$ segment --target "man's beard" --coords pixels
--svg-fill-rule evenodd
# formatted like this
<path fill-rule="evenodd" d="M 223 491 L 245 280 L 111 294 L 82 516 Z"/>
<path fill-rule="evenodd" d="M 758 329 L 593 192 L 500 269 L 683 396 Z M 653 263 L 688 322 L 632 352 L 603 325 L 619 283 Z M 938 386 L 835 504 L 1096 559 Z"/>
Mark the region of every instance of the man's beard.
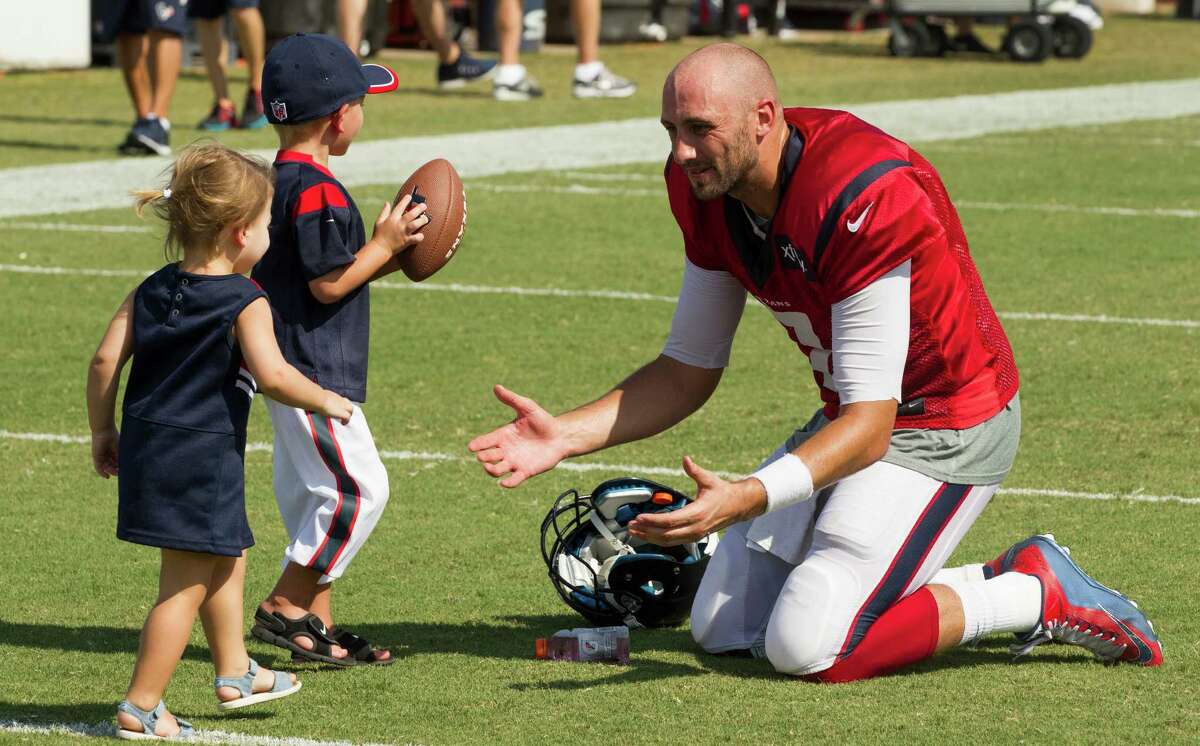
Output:
<path fill-rule="evenodd" d="M 757 152 L 752 137 L 746 132 L 746 136 L 737 138 L 739 147 L 728 152 L 722 162 L 714 162 L 709 165 L 714 179 L 699 184 L 689 178 L 689 183 L 694 195 L 701 200 L 710 200 L 727 194 L 740 187 L 747 174 L 751 171 L 757 161 Z"/>

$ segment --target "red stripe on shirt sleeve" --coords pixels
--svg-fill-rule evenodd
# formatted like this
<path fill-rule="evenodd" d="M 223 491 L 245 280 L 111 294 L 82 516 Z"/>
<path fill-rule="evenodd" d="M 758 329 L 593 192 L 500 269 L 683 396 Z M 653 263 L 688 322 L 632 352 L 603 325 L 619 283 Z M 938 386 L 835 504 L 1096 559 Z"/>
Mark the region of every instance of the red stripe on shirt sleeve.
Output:
<path fill-rule="evenodd" d="M 347 208 L 348 204 L 343 194 L 334 184 L 327 182 L 321 182 L 303 191 L 300 195 L 293 213 L 293 217 L 321 210 L 326 207 L 334 207 Z"/>

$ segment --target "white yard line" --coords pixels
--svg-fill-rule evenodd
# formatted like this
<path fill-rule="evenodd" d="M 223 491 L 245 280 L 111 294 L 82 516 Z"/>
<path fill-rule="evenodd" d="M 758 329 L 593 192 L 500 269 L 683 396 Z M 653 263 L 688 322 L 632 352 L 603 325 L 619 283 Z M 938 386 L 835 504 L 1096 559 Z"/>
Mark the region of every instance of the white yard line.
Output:
<path fill-rule="evenodd" d="M 116 233 L 150 233 L 154 230 L 148 226 L 124 225 L 111 225 L 53 222 L 46 223 L 40 222 L 8 222 L 0 223 L 0 230 L 27 230 L 32 231 Z"/>
<path fill-rule="evenodd" d="M 373 289 L 455 293 L 466 294 L 492 294 L 537 297 L 577 298 L 634 301 L 657 302 L 674 304 L 677 300 L 676 296 L 599 289 L 579 290 L 556 288 L 530 288 L 514 286 L 489 286 L 455 283 L 403 283 L 382 280 L 371 283 Z M 1199 320 L 1146 318 L 1097 315 L 1015 311 L 997 311 L 1001 319 L 1028 321 L 1051 321 L 1183 328 L 1188 329 L 1200 328 Z M 148 276 L 151 272 L 136 270 L 113 270 L 10 264 L 0 264 L 0 272 L 57 276 L 119 277 L 140 278 Z M 747 304 L 758 308 L 757 302 L 749 300 Z"/>
<path fill-rule="evenodd" d="M 1200 210 L 1164 208 L 1138 208 L 1099 206 L 1082 206 L 1045 203 L 1008 203 L 964 200 L 953 202 L 957 208 L 1003 211 L 1021 210 L 1060 213 L 1073 213 L 1128 217 L 1164 217 L 1190 219 L 1200 218 Z"/>
<path fill-rule="evenodd" d="M 1200 506 L 1200 497 L 1188 497 L 1176 495 L 1153 495 L 1138 491 L 1130 493 L 1081 492 L 1049 488 L 1011 488 L 1001 488 L 1000 493 L 1021 496 L 1059 497 L 1092 500 L 1119 500 L 1135 502 L 1161 503 L 1170 502 L 1188 505 Z M 686 476 L 681 468 L 674 467 L 568 461 L 560 464 L 557 468 L 567 471 L 625 473 L 680 477 Z M 382 450 L 380 454 L 384 460 L 467 463 L 477 463 L 474 457 L 442 452 Z M 0 439 L 79 445 L 91 443 L 89 437 L 50 433 L 32 433 L 14 432 L 0 429 Z M 272 444 L 265 442 L 247 443 L 247 452 L 272 450 Z M 742 478 L 745 474 L 723 471 L 713 471 L 723 478 L 730 479 Z"/>
<path fill-rule="evenodd" d="M 668 152 L 667 138 L 656 118 L 370 141 L 356 144 L 333 168 L 346 185 L 398 183 L 424 161 L 435 156 L 448 158 L 465 178 L 520 172 L 575 169 L 609 165 L 664 162 Z M 1181 117 L 1200 113 L 1200 79 L 1187 79 L 861 104 L 842 107 L 901 139 L 914 142 L 961 140 L 989 134 Z M 0 170 L 0 217 L 53 214 L 127 206 L 129 190 L 157 184 L 170 161 L 167 157 L 96 161 Z M 257 154 L 273 158 L 274 150 L 261 150 Z"/>
<path fill-rule="evenodd" d="M 1200 218 L 1200 210 L 1181 208 L 1139 208 L 1108 206 L 1086 206 L 1049 203 L 1012 203 L 988 201 L 959 200 L 954 202 L 958 209 L 1000 211 L 1030 211 L 1098 215 L 1120 217 L 1141 217 L 1195 219 Z M 647 188 L 633 188 L 594 186 L 585 184 L 497 184 L 482 182 L 468 182 L 467 192 L 516 193 L 666 199 L 665 187 Z M 101 225 L 66 223 L 0 222 L 0 230 L 24 230 L 90 232 L 119 234 L 124 233 L 146 234 L 154 232 L 153 228 L 146 226 Z M 623 178 L 606 181 L 620 181 L 637 174 L 596 174 L 596 176 L 619 176 Z"/>
<path fill-rule="evenodd" d="M 0 721 L 0 733 L 10 733 L 20 736 L 61 736 L 114 738 L 116 733 L 115 724 L 108 722 L 91 724 L 79 723 L 25 723 L 14 720 Z M 260 736 L 214 730 L 204 729 L 198 730 L 195 737 L 185 742 L 190 743 L 235 744 L 241 746 L 357 746 L 352 741 L 327 741 L 298 737 L 282 737 Z M 362 744 L 358 746 L 386 746 L 382 744 Z"/>
<path fill-rule="evenodd" d="M 1124 137 L 1110 137 L 1100 133 L 1091 133 L 1075 130 L 1058 141 L 1058 144 L 1074 147 L 1087 144 L 1089 148 L 1122 145 L 1141 147 L 1166 147 L 1175 148 L 1200 147 L 1200 140 L 1195 140 L 1153 137 L 1140 138 Z M 938 143 L 931 146 L 940 150 L 951 149 L 965 151 L 979 151 L 997 145 L 1027 146 L 1033 144 L 1041 144 L 1047 142 L 1036 135 L 1027 136 L 999 137 L 990 136 L 975 146 L 967 145 L 959 145 L 949 146 Z"/>
<path fill-rule="evenodd" d="M 1009 203 L 985 201 L 958 200 L 953 203 L 960 209 L 974 209 L 998 211 L 1036 211 L 1056 213 L 1071 213 L 1128 217 L 1159 217 L 1193 219 L 1200 218 L 1200 210 L 1167 208 L 1139 208 L 1100 206 L 1083 206 L 1048 203 Z M 539 184 L 504 184 L 475 183 L 468 185 L 469 190 L 499 193 L 541 193 L 565 195 L 666 198 L 666 189 L 601 187 L 578 184 L 557 185 Z"/>

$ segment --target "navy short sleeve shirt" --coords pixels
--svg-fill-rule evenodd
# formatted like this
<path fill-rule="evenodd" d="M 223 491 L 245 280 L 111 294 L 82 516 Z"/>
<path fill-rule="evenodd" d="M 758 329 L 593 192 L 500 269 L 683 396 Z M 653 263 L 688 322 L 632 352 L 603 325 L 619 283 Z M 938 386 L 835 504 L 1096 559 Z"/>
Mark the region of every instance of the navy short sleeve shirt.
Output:
<path fill-rule="evenodd" d="M 270 247 L 251 275 L 269 295 L 274 312 L 277 337 L 285 359 L 313 381 L 356 402 L 365 402 L 369 336 L 369 290 L 365 284 L 330 305 L 318 301 L 309 290 L 310 281 L 351 263 L 366 241 L 364 226 L 351 196 L 330 171 L 306 154 L 280 150 L 275 162 L 276 180 L 270 231 Z"/>

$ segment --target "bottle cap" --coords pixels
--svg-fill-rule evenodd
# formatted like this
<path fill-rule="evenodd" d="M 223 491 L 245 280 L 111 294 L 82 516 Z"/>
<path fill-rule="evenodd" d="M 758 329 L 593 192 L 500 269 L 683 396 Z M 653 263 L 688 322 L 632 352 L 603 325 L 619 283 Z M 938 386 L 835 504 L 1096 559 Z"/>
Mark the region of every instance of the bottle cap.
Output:
<path fill-rule="evenodd" d="M 674 496 L 667 492 L 659 491 L 654 494 L 651 501 L 656 505 L 671 505 L 675 500 Z"/>
<path fill-rule="evenodd" d="M 548 658 L 548 642 L 547 638 L 537 638 L 535 641 L 535 658 L 540 659 L 544 659 Z"/>

